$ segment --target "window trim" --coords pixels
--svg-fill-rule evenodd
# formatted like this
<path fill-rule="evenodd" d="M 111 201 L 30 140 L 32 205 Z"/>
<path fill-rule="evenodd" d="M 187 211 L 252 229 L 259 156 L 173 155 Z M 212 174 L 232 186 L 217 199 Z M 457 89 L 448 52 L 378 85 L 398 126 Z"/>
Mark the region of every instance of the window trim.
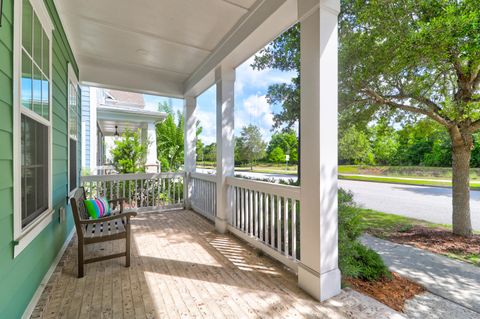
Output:
<path fill-rule="evenodd" d="M 79 185 L 74 189 L 70 191 L 70 160 L 71 162 L 70 155 L 70 106 L 70 81 L 75 86 L 77 94 L 77 103 L 79 97 L 79 82 L 75 72 L 71 63 L 68 63 L 67 101 L 67 151 L 68 157 L 67 162 L 68 184 L 67 189 L 69 198 L 73 197 L 74 193 L 75 193 L 79 186 Z M 80 132 L 78 124 L 78 115 L 79 105 L 77 104 L 77 137 L 72 139 L 76 140 L 77 149 L 78 151 L 78 144 L 79 136 Z M 78 164 L 78 157 L 77 162 Z"/>
<path fill-rule="evenodd" d="M 34 12 L 37 16 L 44 31 L 49 40 L 49 118 L 48 120 L 21 105 L 22 40 L 22 19 L 23 1 L 14 1 L 14 38 L 13 42 L 14 46 L 13 63 L 13 98 L 14 102 L 13 115 L 13 189 L 14 199 L 13 206 L 14 210 L 13 217 L 13 250 L 15 258 L 31 243 L 44 228 L 50 224 L 53 219 L 54 210 L 52 204 L 52 148 L 52 104 L 52 62 L 53 58 L 52 53 L 52 35 L 54 27 L 47 9 L 43 0 L 29 0 Z M 26 227 L 22 228 L 22 203 L 21 194 L 22 190 L 21 171 L 21 117 L 23 114 L 46 126 L 48 130 L 48 191 L 48 209 L 43 212 L 32 221 Z"/>

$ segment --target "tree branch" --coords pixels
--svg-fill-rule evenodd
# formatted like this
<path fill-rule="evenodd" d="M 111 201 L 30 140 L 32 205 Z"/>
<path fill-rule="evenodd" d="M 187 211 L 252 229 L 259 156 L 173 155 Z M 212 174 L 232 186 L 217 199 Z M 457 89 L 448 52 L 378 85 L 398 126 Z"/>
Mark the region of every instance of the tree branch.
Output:
<path fill-rule="evenodd" d="M 468 128 L 471 133 L 475 133 L 476 131 L 480 129 L 480 120 L 477 120 L 473 122 L 469 127 L 470 128 Z"/>
<path fill-rule="evenodd" d="M 429 109 L 425 109 L 392 101 L 391 98 L 413 98 L 408 96 L 393 96 L 385 97 L 380 95 L 374 91 L 369 89 L 367 89 L 363 92 L 372 98 L 374 102 L 386 105 L 390 107 L 410 112 L 417 114 L 421 114 L 429 117 L 444 126 L 449 127 L 453 124 L 450 121 L 444 118 L 433 110 Z M 435 107 L 439 107 L 435 103 L 427 99 L 427 103 L 429 101 L 434 104 Z"/>

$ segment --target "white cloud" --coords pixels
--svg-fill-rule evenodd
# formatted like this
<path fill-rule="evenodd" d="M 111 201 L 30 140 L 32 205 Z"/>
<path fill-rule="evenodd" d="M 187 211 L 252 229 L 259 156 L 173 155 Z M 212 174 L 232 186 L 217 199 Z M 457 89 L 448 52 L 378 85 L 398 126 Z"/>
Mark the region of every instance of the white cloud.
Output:
<path fill-rule="evenodd" d="M 242 95 L 246 87 L 258 89 L 265 89 L 270 85 L 274 83 L 289 83 L 294 76 L 296 76 L 295 72 L 284 72 L 272 69 L 254 70 L 251 66 L 254 60 L 254 55 L 246 61 L 236 69 L 235 93 L 238 95 Z"/>
<path fill-rule="evenodd" d="M 202 128 L 202 132 L 199 138 L 200 138 L 205 145 L 207 145 L 216 142 L 216 116 L 215 112 L 202 110 L 202 106 L 198 106 L 196 112 L 197 118 L 200 122 Z"/>
<path fill-rule="evenodd" d="M 261 95 L 255 94 L 256 95 L 251 95 L 239 103 L 244 107 L 240 107 L 236 113 L 236 123 L 237 134 L 239 134 L 242 128 L 248 124 L 252 124 L 258 126 L 261 132 L 264 139 L 269 140 L 272 134 L 271 130 L 273 123 L 273 115 L 271 105 L 268 103 L 265 95 Z"/>

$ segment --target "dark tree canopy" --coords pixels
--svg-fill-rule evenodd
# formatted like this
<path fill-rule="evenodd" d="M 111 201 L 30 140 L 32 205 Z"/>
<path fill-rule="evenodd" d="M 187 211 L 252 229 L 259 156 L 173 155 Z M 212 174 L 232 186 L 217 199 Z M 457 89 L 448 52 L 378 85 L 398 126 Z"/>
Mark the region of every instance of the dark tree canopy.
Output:
<path fill-rule="evenodd" d="M 476 0 L 343 0 L 339 24 L 340 28 L 339 73 L 341 110 L 352 119 L 359 119 L 375 114 L 379 117 L 394 117 L 398 120 L 410 116 L 426 116 L 446 128 L 452 141 L 453 193 L 453 232 L 462 235 L 471 235 L 469 177 L 470 154 L 474 146 L 473 135 L 480 127 L 480 2 Z"/>

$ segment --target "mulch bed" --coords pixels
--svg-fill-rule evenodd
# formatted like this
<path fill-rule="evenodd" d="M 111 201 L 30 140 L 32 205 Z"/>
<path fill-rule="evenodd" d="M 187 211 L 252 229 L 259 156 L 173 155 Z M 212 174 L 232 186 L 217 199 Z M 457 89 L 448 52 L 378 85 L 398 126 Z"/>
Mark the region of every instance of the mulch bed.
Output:
<path fill-rule="evenodd" d="M 387 279 L 387 278 L 374 282 L 370 282 L 359 279 L 347 278 L 345 280 L 348 285 L 354 289 L 367 295 L 383 303 L 396 311 L 403 311 L 404 304 L 409 299 L 425 291 L 425 289 L 417 284 L 400 276 L 396 273 L 392 273 L 392 279 Z"/>
<path fill-rule="evenodd" d="M 451 253 L 465 255 L 476 254 L 480 254 L 480 235 L 474 235 L 468 238 L 456 235 L 455 235 L 448 230 L 440 228 L 431 228 L 419 225 L 414 225 L 410 229 L 394 232 L 384 237 L 386 239 L 397 243 L 411 245 L 421 249 L 440 254 L 447 254 Z"/>

